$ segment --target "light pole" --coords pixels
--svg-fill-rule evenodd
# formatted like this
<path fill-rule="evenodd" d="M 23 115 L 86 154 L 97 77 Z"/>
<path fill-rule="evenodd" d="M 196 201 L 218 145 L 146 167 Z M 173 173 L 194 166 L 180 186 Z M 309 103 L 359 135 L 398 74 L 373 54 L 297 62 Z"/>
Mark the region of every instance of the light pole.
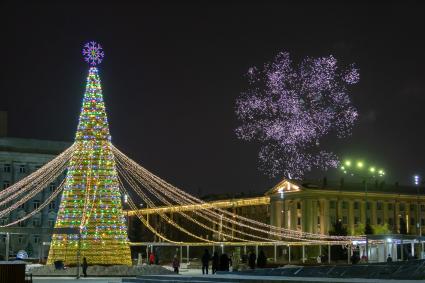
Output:
<path fill-rule="evenodd" d="M 354 176 L 358 176 L 363 180 L 365 196 L 365 207 L 364 211 L 365 223 L 365 229 L 364 233 L 369 234 L 371 229 L 370 227 L 370 223 L 367 221 L 368 217 L 368 180 L 378 177 L 382 177 L 385 175 L 385 171 L 382 169 L 377 170 L 375 166 L 369 166 L 368 170 L 364 169 L 368 167 L 363 161 L 352 162 L 351 160 L 345 160 L 341 168 L 344 174 L 349 174 L 354 177 Z M 368 261 L 368 241 L 366 238 L 366 261 Z"/>
<path fill-rule="evenodd" d="M 414 178 L 414 185 L 416 186 L 417 198 L 417 209 L 416 214 L 417 224 L 416 226 L 419 231 L 419 236 L 422 236 L 422 229 L 421 225 L 422 225 L 420 217 L 420 210 L 419 193 L 419 187 L 420 179 L 419 175 L 415 175 Z"/>

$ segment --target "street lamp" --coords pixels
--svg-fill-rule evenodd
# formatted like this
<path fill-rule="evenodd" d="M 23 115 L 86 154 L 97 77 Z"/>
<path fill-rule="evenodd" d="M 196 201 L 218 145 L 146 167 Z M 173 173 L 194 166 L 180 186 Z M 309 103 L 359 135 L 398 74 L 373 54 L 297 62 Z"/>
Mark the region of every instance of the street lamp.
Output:
<path fill-rule="evenodd" d="M 382 177 L 385 175 L 385 171 L 382 169 L 378 169 L 374 166 L 369 166 L 364 162 L 360 160 L 355 162 L 355 166 L 350 166 L 354 163 L 350 160 L 345 160 L 343 163 L 344 165 L 340 167 L 344 174 L 348 174 L 348 173 L 352 176 L 357 176 L 363 179 L 364 184 L 365 198 L 365 210 L 364 214 L 366 219 L 365 224 L 365 229 L 371 223 L 367 223 L 368 209 L 368 180 L 374 178 L 378 177 Z M 366 254 L 368 259 L 368 241 L 366 241 Z M 369 170 L 363 170 L 368 167 Z"/>
<path fill-rule="evenodd" d="M 413 180 L 414 178 L 414 185 L 416 186 L 417 196 L 417 210 L 416 212 L 417 226 L 416 226 L 419 231 L 419 236 L 422 236 L 422 229 L 421 225 L 422 225 L 420 217 L 420 212 L 419 195 L 419 185 L 420 179 L 419 175 L 414 175 Z"/>

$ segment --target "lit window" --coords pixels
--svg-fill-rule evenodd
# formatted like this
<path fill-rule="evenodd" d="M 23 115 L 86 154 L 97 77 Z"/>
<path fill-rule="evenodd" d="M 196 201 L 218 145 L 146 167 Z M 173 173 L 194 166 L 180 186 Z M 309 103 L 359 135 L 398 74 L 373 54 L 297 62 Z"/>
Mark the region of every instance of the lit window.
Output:
<path fill-rule="evenodd" d="M 9 164 L 4 164 L 3 168 L 3 172 L 8 173 L 12 172 L 11 171 L 11 165 Z"/>

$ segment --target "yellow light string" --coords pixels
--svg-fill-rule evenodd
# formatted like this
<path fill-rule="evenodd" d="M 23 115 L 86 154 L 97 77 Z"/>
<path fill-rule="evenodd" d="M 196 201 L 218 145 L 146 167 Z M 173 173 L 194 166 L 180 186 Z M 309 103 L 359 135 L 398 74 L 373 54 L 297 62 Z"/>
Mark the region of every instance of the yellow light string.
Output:
<path fill-rule="evenodd" d="M 318 241 L 315 239 L 325 239 L 346 240 L 344 241 L 362 239 L 362 237 L 350 236 L 329 236 L 320 234 L 301 232 L 262 223 L 251 219 L 236 215 L 236 219 L 237 218 L 256 225 L 265 227 L 269 229 L 267 233 L 273 234 L 279 237 L 293 237 L 297 239 L 304 240 L 309 240 L 305 238 L 316 238 L 311 241 Z M 138 169 L 143 172 L 148 172 L 151 177 L 163 184 L 164 188 L 170 191 L 175 194 L 175 197 L 188 196 L 188 197 L 197 201 L 197 203 L 205 204 L 206 203 L 169 184 L 160 178 L 145 169 L 126 156 L 124 154 L 114 147 L 113 146 L 114 155 L 119 156 Z M 225 210 L 211 207 L 211 209 L 215 209 L 223 213 L 228 215 L 235 216 L 235 215 Z M 226 221 L 232 222 L 238 225 L 244 225 L 241 223 L 239 223 L 230 218 L 226 217 Z M 247 228 L 256 230 L 253 226 L 248 226 Z M 278 231 L 281 233 L 275 233 L 271 231 Z M 189 203 L 196 203 L 194 200 Z M 220 214 L 216 213 L 219 218 Z M 179 193 L 180 195 L 176 194 Z"/>

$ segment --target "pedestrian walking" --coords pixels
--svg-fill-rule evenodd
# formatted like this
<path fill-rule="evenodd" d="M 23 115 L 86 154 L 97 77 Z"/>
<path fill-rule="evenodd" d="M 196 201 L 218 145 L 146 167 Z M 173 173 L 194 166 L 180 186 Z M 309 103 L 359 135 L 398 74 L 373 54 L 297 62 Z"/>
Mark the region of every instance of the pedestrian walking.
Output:
<path fill-rule="evenodd" d="M 82 269 L 84 277 L 87 277 L 87 271 L 88 265 L 86 257 L 83 258 Z"/>
<path fill-rule="evenodd" d="M 214 252 L 212 259 L 212 274 L 215 274 L 218 269 L 219 263 L 219 259 L 218 252 Z"/>
<path fill-rule="evenodd" d="M 250 252 L 248 260 L 248 264 L 250 268 L 251 269 L 255 269 L 256 259 L 256 255 L 252 250 L 251 253 Z"/>
<path fill-rule="evenodd" d="M 174 272 L 178 274 L 179 272 L 180 263 L 178 258 L 177 255 L 174 255 L 174 256 L 173 260 L 172 265 L 174 269 Z"/>
<path fill-rule="evenodd" d="M 209 253 L 208 249 L 205 249 L 201 260 L 202 262 L 202 274 L 208 274 L 209 260 L 210 262 L 211 257 Z"/>

